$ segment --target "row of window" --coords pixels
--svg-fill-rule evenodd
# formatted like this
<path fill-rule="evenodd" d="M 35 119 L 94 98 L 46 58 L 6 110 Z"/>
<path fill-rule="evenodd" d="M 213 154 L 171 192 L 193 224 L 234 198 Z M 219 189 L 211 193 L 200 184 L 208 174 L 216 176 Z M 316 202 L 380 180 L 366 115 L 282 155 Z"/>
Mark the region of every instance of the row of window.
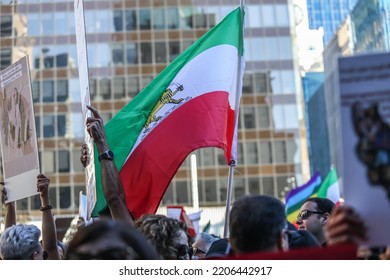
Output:
<path fill-rule="evenodd" d="M 251 177 L 245 178 L 236 176 L 233 183 L 234 189 L 233 187 L 232 199 L 234 200 L 246 194 L 262 194 L 284 199 L 284 192 L 286 188 L 292 188 L 288 180 L 292 177 L 283 175 L 274 177 L 269 176 L 265 177 Z M 198 180 L 198 196 L 200 205 L 222 205 L 226 202 L 227 190 L 227 178 L 221 178 L 217 179 Z M 174 204 L 185 205 L 192 205 L 192 190 L 190 182 L 186 181 L 177 181 L 171 183 L 164 196 L 162 202 L 163 205 L 170 205 Z"/>
<path fill-rule="evenodd" d="M 187 30 L 199 28 L 208 29 L 212 27 L 226 16 L 230 12 L 236 8 L 236 6 L 215 6 L 197 7 L 184 6 L 180 7 L 144 8 L 134 9 L 112 10 L 108 9 L 100 10 L 85 10 L 85 25 L 87 34 L 120 32 L 124 31 L 145 30 Z M 16 12 L 25 15 L 27 19 L 22 19 L 22 17 L 12 18 L 12 15 L 2 15 L 1 24 L 2 29 L 1 36 L 6 37 L 12 36 L 13 27 L 14 25 L 14 36 L 49 36 L 54 34 L 59 35 L 70 35 L 75 34 L 75 20 L 73 11 L 65 11 L 45 12 L 45 7 L 43 4 L 41 13 L 28 13 L 27 6 L 17 6 Z M 245 22 L 247 27 L 288 27 L 290 23 L 287 5 L 253 5 L 248 8 L 247 20 Z M 22 25 L 18 20 L 23 21 Z"/>
<path fill-rule="evenodd" d="M 89 79 L 90 92 L 92 101 L 129 99 L 133 98 L 145 87 L 152 81 L 153 76 L 149 75 L 135 76 L 127 75 L 129 76 L 119 76 L 111 78 L 103 78 L 99 79 L 93 78 Z M 242 91 L 244 95 L 262 95 L 271 93 L 278 94 L 294 94 L 294 75 L 293 71 L 287 70 L 274 70 L 276 71 L 246 73 L 244 74 Z M 34 80 L 32 83 L 33 103 L 47 103 L 72 101 L 73 102 L 81 102 L 79 83 L 79 79 L 75 78 L 68 79 L 42 80 Z M 266 113 L 260 113 L 260 116 L 265 116 L 260 122 L 259 126 L 254 126 L 248 125 L 247 128 L 261 127 L 262 128 L 270 127 L 270 119 L 273 119 Z M 297 113 L 291 112 L 287 112 L 291 119 L 297 118 Z M 274 100 L 272 103 L 275 111 L 279 103 Z"/>
<path fill-rule="evenodd" d="M 105 67 L 125 65 L 150 64 L 157 64 L 161 63 L 165 64 L 171 62 L 192 44 L 194 40 L 184 40 L 180 41 L 131 42 L 117 43 L 101 42 L 88 44 L 88 61 L 89 67 Z M 288 61 L 293 59 L 292 52 L 291 37 L 263 37 L 261 38 L 249 38 L 245 39 L 245 60 L 250 61 L 273 61 L 284 60 Z M 48 68 L 65 68 L 63 67 L 77 68 L 78 66 L 76 45 L 46 45 L 44 49 L 38 46 L 33 47 L 33 66 L 35 69 Z M 11 49 L 5 49 L 1 53 L 5 60 L 9 61 L 11 57 Z"/>

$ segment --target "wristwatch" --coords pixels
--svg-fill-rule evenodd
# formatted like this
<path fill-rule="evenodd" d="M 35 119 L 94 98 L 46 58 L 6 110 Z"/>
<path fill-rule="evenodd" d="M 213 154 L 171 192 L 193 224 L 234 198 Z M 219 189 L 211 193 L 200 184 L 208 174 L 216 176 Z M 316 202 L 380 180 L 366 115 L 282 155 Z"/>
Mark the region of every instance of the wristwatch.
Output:
<path fill-rule="evenodd" d="M 112 151 L 110 150 L 106 150 L 105 152 L 100 155 L 99 154 L 98 160 L 99 158 L 99 162 L 104 159 L 110 160 L 114 160 L 114 155 Z"/>

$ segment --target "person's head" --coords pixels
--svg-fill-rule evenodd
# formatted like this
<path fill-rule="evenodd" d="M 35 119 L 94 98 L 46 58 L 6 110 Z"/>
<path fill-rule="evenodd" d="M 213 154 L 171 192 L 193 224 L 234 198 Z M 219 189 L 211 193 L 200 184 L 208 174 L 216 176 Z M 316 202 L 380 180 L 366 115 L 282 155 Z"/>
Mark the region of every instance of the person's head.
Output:
<path fill-rule="evenodd" d="M 0 255 L 1 259 L 6 260 L 27 260 L 31 259 L 36 260 L 44 260 L 43 254 L 44 255 L 43 249 L 39 239 L 41 234 L 40 229 L 34 225 L 26 224 L 17 224 L 7 228 L 1 233 L 0 238 Z"/>
<path fill-rule="evenodd" d="M 248 195 L 241 198 L 234 202 L 230 214 L 229 230 L 230 234 L 229 239 L 231 248 L 235 254 L 260 251 L 283 251 L 288 249 L 287 234 L 286 235 L 287 222 L 283 203 L 279 200 L 270 196 L 260 195 Z"/>
<path fill-rule="evenodd" d="M 220 238 L 217 237 L 205 232 L 200 232 L 195 236 L 195 240 L 193 244 L 192 245 L 192 251 L 193 249 L 192 255 L 193 259 L 201 259 L 205 258 L 206 254 L 213 242 L 220 239 Z"/>
<path fill-rule="evenodd" d="M 127 259 L 146 260 L 146 259 L 153 260 L 160 259 L 154 248 L 150 245 L 144 236 L 135 228 L 131 225 L 120 222 L 107 219 L 103 219 L 80 228 L 74 235 L 68 246 L 65 259 L 72 260 L 92 259 L 111 260 L 123 260 Z"/>
<path fill-rule="evenodd" d="M 306 230 L 312 233 L 316 237 L 320 244 L 324 244 L 326 242 L 325 237 L 325 227 L 329 220 L 332 211 L 335 205 L 332 201 L 326 198 L 320 198 L 316 197 L 307 199 L 302 205 L 299 212 L 296 222 L 299 227 L 299 230 Z"/>
<path fill-rule="evenodd" d="M 191 238 L 188 233 L 186 224 L 179 220 L 162 215 L 152 214 L 145 214 L 138 219 L 135 223 L 136 226 L 142 234 L 144 234 L 151 244 L 154 245 L 160 255 L 164 259 L 190 259 L 189 244 Z"/>

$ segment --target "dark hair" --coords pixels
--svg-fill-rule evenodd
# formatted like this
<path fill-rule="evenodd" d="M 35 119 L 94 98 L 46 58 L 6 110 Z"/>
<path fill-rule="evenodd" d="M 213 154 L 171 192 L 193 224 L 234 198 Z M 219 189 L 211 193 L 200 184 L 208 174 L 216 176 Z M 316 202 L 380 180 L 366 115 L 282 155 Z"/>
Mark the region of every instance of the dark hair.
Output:
<path fill-rule="evenodd" d="M 191 237 L 188 233 L 187 225 L 181 221 L 177 219 L 157 214 L 143 214 L 135 223 L 136 228 L 143 234 L 156 249 L 163 259 L 178 259 L 178 245 L 180 245 L 178 240 L 182 232 L 185 232 L 187 236 L 189 241 L 191 241 Z"/>
<path fill-rule="evenodd" d="M 312 233 L 306 230 L 302 230 L 296 231 L 298 230 L 291 230 L 293 231 L 289 231 L 289 248 L 292 249 L 308 248 L 313 247 L 319 247 L 321 246 L 319 242 L 317 240 Z"/>
<path fill-rule="evenodd" d="M 262 251 L 269 251 L 274 250 L 277 246 L 278 237 L 283 229 L 287 226 L 284 205 L 281 201 L 271 196 L 259 195 L 251 195 L 242 197 L 236 201 L 234 203 L 231 210 L 229 227 L 230 233 L 230 241 L 232 249 L 235 253 Z"/>
<path fill-rule="evenodd" d="M 323 213 L 327 213 L 331 214 L 331 213 L 335 206 L 335 202 L 334 204 L 330 199 L 326 198 L 312 197 L 314 198 L 310 198 L 304 201 L 304 203 L 309 202 L 311 202 L 316 203 L 317 207 L 316 207 L 317 209 L 316 210 Z"/>
<path fill-rule="evenodd" d="M 117 238 L 124 242 L 127 246 L 127 248 L 123 248 L 126 253 L 124 254 L 119 253 L 120 250 L 114 251 L 109 255 L 97 255 L 90 258 L 95 259 L 138 259 L 143 260 L 148 259 L 153 260 L 160 259 L 154 248 L 150 245 L 146 239 L 134 226 L 125 223 L 107 219 L 103 219 L 81 228 L 76 232 L 73 238 L 69 243 L 66 253 L 65 259 L 91 259 L 85 254 L 77 252 L 79 247 L 85 244 L 94 242 L 103 236 L 112 233 Z"/>

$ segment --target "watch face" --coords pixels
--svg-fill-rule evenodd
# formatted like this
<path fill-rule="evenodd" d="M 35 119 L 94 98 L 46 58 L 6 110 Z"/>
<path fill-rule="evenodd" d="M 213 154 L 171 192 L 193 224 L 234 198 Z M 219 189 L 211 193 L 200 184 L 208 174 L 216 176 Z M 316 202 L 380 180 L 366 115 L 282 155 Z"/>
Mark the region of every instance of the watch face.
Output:
<path fill-rule="evenodd" d="M 99 161 L 103 160 L 104 159 L 112 160 L 114 159 L 114 155 L 112 151 L 110 150 L 109 150 L 105 152 L 99 156 Z"/>

